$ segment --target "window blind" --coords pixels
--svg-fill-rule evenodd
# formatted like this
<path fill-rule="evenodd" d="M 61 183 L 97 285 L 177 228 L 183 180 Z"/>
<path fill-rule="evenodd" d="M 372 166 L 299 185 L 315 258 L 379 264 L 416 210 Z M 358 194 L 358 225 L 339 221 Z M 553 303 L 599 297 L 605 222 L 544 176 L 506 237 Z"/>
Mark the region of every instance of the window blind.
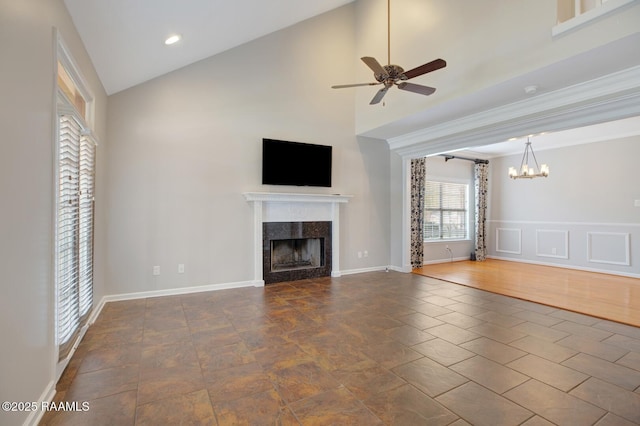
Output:
<path fill-rule="evenodd" d="M 93 246 L 95 143 L 92 139 L 82 134 L 82 124 L 72 115 L 59 115 L 58 157 L 58 189 L 56 283 L 57 299 L 56 335 L 60 358 L 64 358 L 73 345 L 74 338 L 92 305 L 93 287 Z"/>
<path fill-rule="evenodd" d="M 79 199 L 79 298 L 79 313 L 81 317 L 85 316 L 89 311 L 92 305 L 93 295 L 93 246 L 94 224 L 94 181 L 95 159 L 95 143 L 84 135 L 80 140 L 80 161 L 79 184 L 80 188 Z"/>
<path fill-rule="evenodd" d="M 464 184 L 435 181 L 425 181 L 424 239 L 429 240 L 452 239 L 462 239 L 467 238 L 468 185 Z"/>

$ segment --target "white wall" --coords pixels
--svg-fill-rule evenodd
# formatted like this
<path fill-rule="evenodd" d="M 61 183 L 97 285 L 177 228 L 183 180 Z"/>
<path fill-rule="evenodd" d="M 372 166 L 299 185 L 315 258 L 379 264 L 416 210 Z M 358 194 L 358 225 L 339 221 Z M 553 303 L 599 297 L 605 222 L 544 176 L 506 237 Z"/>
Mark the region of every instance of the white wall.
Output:
<path fill-rule="evenodd" d="M 640 207 L 634 207 L 634 201 L 640 198 L 640 187 L 634 172 L 640 153 L 640 136 L 535 152 L 539 162 L 549 164 L 551 172 L 549 177 L 530 180 L 512 180 L 507 177 L 508 166 L 520 167 L 521 155 L 491 159 L 488 224 L 488 251 L 491 256 L 522 261 L 563 265 L 576 268 L 616 273 L 640 277 Z M 619 264 L 627 262 L 627 253 L 629 265 Z"/>
<path fill-rule="evenodd" d="M 109 294 L 118 294 L 195 286 L 246 282 L 252 280 L 252 209 L 241 193 L 249 191 L 338 193 L 354 195 L 351 201 L 341 207 L 341 270 L 355 270 L 387 266 L 389 257 L 388 148 L 384 142 L 355 138 L 353 92 L 330 90 L 330 85 L 353 74 L 354 6 L 349 5 L 265 37 L 112 96 L 109 100 L 108 195 L 108 232 Z M 263 137 L 333 145 L 333 188 L 261 186 L 261 146 Z M 153 265 L 161 266 L 161 276 L 152 276 Z M 185 264 L 185 274 L 177 274 L 178 263 Z M 370 256 L 359 258 L 356 252 L 366 250 Z"/>
<path fill-rule="evenodd" d="M 0 401 L 36 401 L 52 388 L 55 379 L 54 314 L 53 240 L 54 164 L 54 26 L 58 28 L 96 97 L 96 130 L 102 144 L 98 151 L 99 182 L 105 166 L 101 156 L 105 141 L 106 96 L 61 0 L 44 1 L 30 0 L 0 0 L 0 36 L 4 42 L 0 46 L 0 121 L 2 152 L 0 156 L 0 267 L 1 274 L 0 283 L 0 339 L 3 343 L 0 352 Z M 21 424 L 29 413 L 8 413 L 0 410 L 0 424 Z M 96 294 L 99 299 L 103 294 L 102 264 L 98 255 L 96 262 Z M 95 246 L 98 254 L 102 248 L 102 241 L 99 236 Z M 97 198 L 104 191 L 100 183 L 97 189 Z M 98 227 L 103 219 L 98 211 Z M 102 205 L 98 199 L 97 210 Z"/>

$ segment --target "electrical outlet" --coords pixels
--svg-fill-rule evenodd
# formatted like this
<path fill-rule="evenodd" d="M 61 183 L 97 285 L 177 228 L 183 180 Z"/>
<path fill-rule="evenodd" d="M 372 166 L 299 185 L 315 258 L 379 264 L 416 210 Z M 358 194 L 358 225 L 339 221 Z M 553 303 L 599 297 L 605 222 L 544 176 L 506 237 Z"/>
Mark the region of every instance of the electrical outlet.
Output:
<path fill-rule="evenodd" d="M 634 206 L 636 207 L 640 207 L 640 199 L 636 199 L 634 202 Z"/>
<path fill-rule="evenodd" d="M 180 274 L 185 272 L 185 265 L 183 264 L 178 264 L 178 273 L 180 273 Z"/>
<path fill-rule="evenodd" d="M 368 252 L 366 249 L 364 252 L 364 256 L 365 258 L 368 257 Z"/>
<path fill-rule="evenodd" d="M 156 276 L 160 275 L 160 266 L 153 266 L 153 275 Z"/>

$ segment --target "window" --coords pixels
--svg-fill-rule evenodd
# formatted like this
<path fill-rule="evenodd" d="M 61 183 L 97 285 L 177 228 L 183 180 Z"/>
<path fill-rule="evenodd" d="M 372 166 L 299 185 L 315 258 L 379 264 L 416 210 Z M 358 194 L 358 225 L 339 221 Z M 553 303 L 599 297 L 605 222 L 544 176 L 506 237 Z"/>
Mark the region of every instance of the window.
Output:
<path fill-rule="evenodd" d="M 554 37 L 587 25 L 612 13 L 634 3 L 637 0 L 557 0 L 557 25 L 551 30 Z"/>
<path fill-rule="evenodd" d="M 58 53 L 67 60 L 57 62 L 58 77 L 57 82 L 57 122 L 56 159 L 57 163 L 56 220 L 55 236 L 56 246 L 55 278 L 56 300 L 56 341 L 60 360 L 64 359 L 70 352 L 79 334 L 81 327 L 87 319 L 93 304 L 93 254 L 95 165 L 96 143 L 85 121 L 91 99 L 85 96 L 86 90 L 81 90 L 82 84 L 74 68 L 67 68 L 70 61 L 61 45 Z"/>
<path fill-rule="evenodd" d="M 425 188 L 424 233 L 424 241 L 430 241 L 464 239 L 468 238 L 468 184 L 464 184 L 438 181 L 425 181 Z"/>
<path fill-rule="evenodd" d="M 85 112 L 86 114 L 86 102 L 83 96 L 64 66 L 60 61 L 58 61 L 57 68 L 57 83 L 59 90 L 61 90 L 73 105 L 75 109 L 83 119 L 86 119 Z"/>

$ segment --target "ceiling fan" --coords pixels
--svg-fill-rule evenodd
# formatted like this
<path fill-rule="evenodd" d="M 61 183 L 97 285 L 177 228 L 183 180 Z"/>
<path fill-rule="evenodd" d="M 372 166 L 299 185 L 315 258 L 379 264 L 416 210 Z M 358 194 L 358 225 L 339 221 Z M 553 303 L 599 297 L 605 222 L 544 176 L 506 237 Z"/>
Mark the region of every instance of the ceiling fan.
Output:
<path fill-rule="evenodd" d="M 437 59 L 407 71 L 397 65 L 391 64 L 390 57 L 390 0 L 387 0 L 387 14 L 388 64 L 383 66 L 374 58 L 366 56 L 361 59 L 374 73 L 375 82 L 338 85 L 330 86 L 335 89 L 363 86 L 385 85 L 375 95 L 370 103 L 371 105 L 378 104 L 383 98 L 389 89 L 395 84 L 399 89 L 425 95 L 430 95 L 436 91 L 435 88 L 408 82 L 406 80 L 446 67 L 446 61 L 442 59 Z"/>

